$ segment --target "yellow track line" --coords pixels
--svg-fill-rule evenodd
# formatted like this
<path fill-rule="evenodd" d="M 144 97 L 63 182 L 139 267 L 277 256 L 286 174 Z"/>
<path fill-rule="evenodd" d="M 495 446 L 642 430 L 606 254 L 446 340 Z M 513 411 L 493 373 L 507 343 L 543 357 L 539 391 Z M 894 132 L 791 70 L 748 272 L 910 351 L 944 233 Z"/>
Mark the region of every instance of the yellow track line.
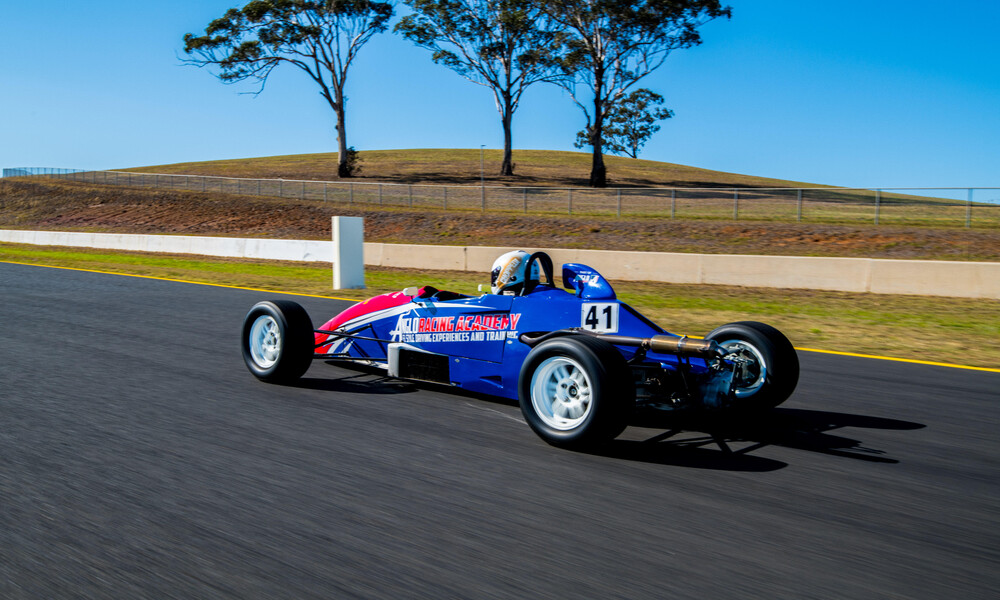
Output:
<path fill-rule="evenodd" d="M 892 361 L 924 365 L 937 366 L 970 370 L 1000 373 L 1000 369 L 996 368 L 978 367 L 947 363 L 928 361 L 913 359 L 886 357 L 881 356 L 847 352 L 806 348 L 795 348 L 799 351 L 803 351 L 835 355 Z"/>
<path fill-rule="evenodd" d="M 78 268 L 0 260 L 0 263 L 49 268 L 132 277 L 154 280 L 224 288 L 305 297 L 340 300 L 356 302 L 359 300 L 338 297 L 279 291 L 221 284 L 217 284 L 143 275 L 130 274 Z M 947 363 L 864 354 L 847 352 L 807 348 L 794 348 L 799 351 L 889 361 L 987 372 L 1000 373 L 1000 368 L 979 367 Z"/>
<path fill-rule="evenodd" d="M 28 263 L 14 261 L 0 260 L 0 263 L 14 264 L 18 265 L 68 270 L 101 274 L 105 274 L 139 278 L 154 280 L 224 288 L 287 295 L 358 302 L 360 300 L 340 297 L 291 292 L 287 292 L 222 284 L 218 284 L 144 275 L 113 272 L 89 269 Z"/>

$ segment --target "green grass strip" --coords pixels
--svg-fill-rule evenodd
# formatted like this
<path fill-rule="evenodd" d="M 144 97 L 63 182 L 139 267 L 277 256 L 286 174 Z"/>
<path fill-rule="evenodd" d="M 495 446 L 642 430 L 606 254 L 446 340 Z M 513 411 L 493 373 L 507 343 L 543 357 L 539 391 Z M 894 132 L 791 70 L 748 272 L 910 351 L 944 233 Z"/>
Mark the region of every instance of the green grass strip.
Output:
<path fill-rule="evenodd" d="M 755 320 L 770 323 L 781 330 L 799 347 L 992 368 L 1000 368 L 1000 300 L 885 295 L 708 285 L 683 285 L 647 282 L 613 282 L 620 298 L 671 332 L 701 336 L 723 323 L 740 320 Z M 366 269 L 366 290 L 333 290 L 330 264 L 247 260 L 32 246 L 0 243 L 0 261 L 56 266 L 359 300 L 415 285 L 428 285 L 474 295 L 479 284 L 488 284 L 487 274 L 381 268 Z"/>

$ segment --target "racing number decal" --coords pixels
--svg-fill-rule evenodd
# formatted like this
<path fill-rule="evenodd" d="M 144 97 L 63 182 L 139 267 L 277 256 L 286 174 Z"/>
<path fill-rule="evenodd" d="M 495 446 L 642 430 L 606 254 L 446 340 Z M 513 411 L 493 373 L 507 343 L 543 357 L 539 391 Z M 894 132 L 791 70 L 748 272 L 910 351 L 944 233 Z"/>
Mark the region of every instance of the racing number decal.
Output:
<path fill-rule="evenodd" d="M 583 303 L 581 314 L 581 327 L 589 331 L 605 333 L 612 333 L 618 331 L 619 304 L 615 303 Z"/>

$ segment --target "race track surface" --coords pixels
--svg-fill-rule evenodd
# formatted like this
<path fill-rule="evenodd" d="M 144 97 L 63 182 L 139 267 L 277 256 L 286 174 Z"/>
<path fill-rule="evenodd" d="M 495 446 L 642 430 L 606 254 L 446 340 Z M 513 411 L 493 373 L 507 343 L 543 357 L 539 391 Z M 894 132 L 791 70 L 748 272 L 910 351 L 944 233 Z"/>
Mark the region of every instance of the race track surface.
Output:
<path fill-rule="evenodd" d="M 261 384 L 246 371 L 237 345 L 242 316 L 256 300 L 274 296 L 258 292 L 0 263 L 0 598 L 265 598 L 1000 598 L 1000 374 L 802 352 L 800 389 L 766 424 L 743 424 L 718 433 L 720 445 L 700 431 L 656 438 L 663 430 L 634 427 L 601 455 L 549 448 L 526 427 L 516 405 L 426 389 L 316 362 L 298 388 Z M 345 302 L 297 297 L 318 323 L 345 307 Z"/>

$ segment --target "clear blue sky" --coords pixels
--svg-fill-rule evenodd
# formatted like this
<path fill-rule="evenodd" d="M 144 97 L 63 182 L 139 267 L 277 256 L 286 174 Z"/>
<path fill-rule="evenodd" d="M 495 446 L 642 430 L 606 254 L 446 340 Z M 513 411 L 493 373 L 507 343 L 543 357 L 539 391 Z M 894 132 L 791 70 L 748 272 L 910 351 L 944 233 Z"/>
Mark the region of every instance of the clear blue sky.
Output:
<path fill-rule="evenodd" d="M 733 18 L 705 25 L 703 46 L 675 52 L 643 85 L 661 93 L 676 114 L 647 145 L 640 157 L 725 171 L 844 186 L 1000 186 L 1000 1 L 955 1 L 947 3 L 912 0 L 805 2 L 798 0 L 732 0 Z M 0 166 L 115 168 L 187 161 L 336 151 L 333 116 L 309 81 L 295 69 L 278 70 L 261 96 L 239 95 L 253 87 L 223 85 L 206 71 L 180 64 L 183 33 L 203 31 L 205 24 L 242 0 L 179 0 L 155 3 L 96 0 L 88 2 L 0 2 Z M 429 53 L 388 32 L 371 40 L 351 72 L 348 84 L 348 143 L 360 149 L 503 147 L 499 119 L 488 91 L 431 62 Z M 558 88 L 539 85 L 528 92 L 514 123 L 514 148 L 570 150 L 584 117 Z"/>

